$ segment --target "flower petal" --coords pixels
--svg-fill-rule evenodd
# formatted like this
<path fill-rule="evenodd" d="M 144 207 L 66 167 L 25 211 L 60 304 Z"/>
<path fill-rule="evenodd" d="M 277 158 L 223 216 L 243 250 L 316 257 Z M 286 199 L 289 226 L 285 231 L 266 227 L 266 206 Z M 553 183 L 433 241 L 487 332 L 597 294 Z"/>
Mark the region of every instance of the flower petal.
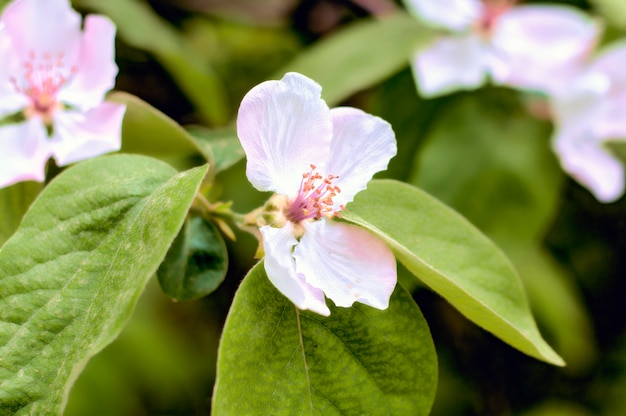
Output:
<path fill-rule="evenodd" d="M 412 67 L 420 94 L 427 97 L 445 94 L 460 89 L 475 89 L 482 85 L 485 81 L 487 73 L 488 62 L 490 58 L 485 45 L 478 37 L 472 34 L 462 36 L 441 38 L 429 48 L 417 54 L 413 62 Z"/>
<path fill-rule="evenodd" d="M 35 118 L 18 124 L 11 124 L 0 127 L 0 147 L 2 151 L 3 160 L 0 164 L 0 187 L 5 187 L 21 181 L 32 180 L 42 182 L 45 178 L 45 166 L 50 154 L 45 128 L 39 119 Z"/>
<path fill-rule="evenodd" d="M 115 60 L 115 26 L 107 17 L 95 15 L 88 15 L 85 20 L 84 28 L 78 60 L 76 64 L 78 70 L 67 84 L 60 92 L 58 97 L 59 101 L 70 104 L 84 111 L 93 108 L 101 103 L 104 99 L 106 92 L 113 88 L 118 70 Z"/>
<path fill-rule="evenodd" d="M 602 103 L 603 113 L 595 118 L 593 127 L 595 136 L 604 139 L 626 139 L 626 122 L 624 122 L 624 114 L 626 114 L 626 71 L 623 70 L 626 63 L 626 43 L 622 41 L 614 44 L 602 52 L 590 66 L 588 71 L 591 75 L 599 77 L 605 77 L 607 84 L 607 91 Z"/>
<path fill-rule="evenodd" d="M 322 291 L 311 286 L 300 276 L 296 272 L 295 260 L 292 256 L 293 247 L 299 243 L 294 236 L 294 231 L 291 223 L 287 223 L 283 228 L 274 228 L 270 226 L 266 226 L 259 228 L 262 234 L 265 253 L 264 265 L 269 279 L 274 286 L 300 309 L 311 310 L 319 314 L 326 316 L 330 315 L 330 311 L 326 305 L 324 295 Z"/>
<path fill-rule="evenodd" d="M 27 96 L 16 89 L 13 80 L 17 79 L 22 76 L 21 72 L 22 68 L 20 64 L 20 58 L 17 54 L 6 31 L 0 29 L 0 56 L 2 56 L 2 65 L 0 65 L 0 117 L 2 117 L 13 114 L 25 108 L 30 102 Z"/>
<path fill-rule="evenodd" d="M 626 113 L 626 89 L 609 95 L 604 103 L 604 111 L 601 117 L 599 117 L 593 127 L 594 136 L 607 140 L 619 140 L 621 141 L 626 139 L 626 121 L 624 117 Z"/>
<path fill-rule="evenodd" d="M 77 59 L 81 35 L 81 19 L 79 14 L 71 8 L 68 0 L 17 0 L 9 5 L 0 19 L 13 43 L 16 50 L 25 59 L 32 55 L 36 58 L 43 58 L 47 53 L 49 59 L 56 59 L 62 53 L 65 64 L 70 66 L 74 64 Z"/>
<path fill-rule="evenodd" d="M 611 85 L 609 78 L 601 73 L 588 72 L 572 80 L 566 88 L 561 88 L 552 94 L 550 98 L 552 111 L 557 125 L 564 136 L 577 136 L 589 134 L 606 112 L 607 98 Z"/>
<path fill-rule="evenodd" d="M 342 191 L 333 198 L 335 209 L 352 201 L 356 194 L 367 187 L 367 183 L 371 180 L 374 174 L 387 168 L 389 160 L 396 154 L 397 150 L 395 136 L 390 124 L 383 120 L 355 108 L 342 107 L 332 109 L 331 113 L 333 124 L 333 137 L 331 141 L 330 156 L 325 172 L 339 176 L 335 183 Z"/>
<path fill-rule="evenodd" d="M 624 70 L 624 64 L 626 61 L 626 41 L 621 41 L 611 43 L 611 46 L 602 49 L 601 53 L 599 54 L 589 66 L 589 72 L 605 74 L 608 78 L 612 80 L 612 85 L 615 86 L 626 89 L 626 74 Z"/>
<path fill-rule="evenodd" d="M 349 307 L 356 301 L 381 309 L 386 309 L 397 280 L 395 259 L 390 249 L 379 239 L 365 230 L 354 225 L 322 219 L 305 225 L 305 232 L 300 242 L 295 248 L 293 255 L 295 259 L 297 272 L 302 274 L 311 286 L 319 288 L 339 307 Z"/>
<path fill-rule="evenodd" d="M 599 201 L 607 203 L 617 200 L 624 192 L 624 169 L 620 162 L 594 138 L 588 135 L 570 136 L 558 135 L 554 143 L 554 149 L 560 159 L 562 167 L 576 180 L 591 191 Z"/>
<path fill-rule="evenodd" d="M 303 75 L 295 73 L 288 73 L 279 81 L 266 81 L 251 89 L 243 99 L 238 114 L 237 125 L 238 135 L 247 157 L 247 176 L 251 183 L 260 191 L 272 191 L 291 196 L 297 193 L 303 173 L 310 171 L 310 164 L 323 165 L 328 158 L 332 129 L 329 108 L 321 98 L 321 86 Z"/>
<path fill-rule="evenodd" d="M 428 23 L 455 31 L 461 31 L 470 27 L 474 22 L 480 18 L 483 6 L 479 0 L 405 0 L 406 8 L 420 19 Z"/>
<path fill-rule="evenodd" d="M 505 74 L 493 74 L 497 82 L 519 87 L 545 91 L 553 91 L 563 85 L 578 72 L 583 62 L 592 50 L 600 34 L 600 26 L 585 13 L 573 7 L 541 5 L 528 5 L 511 8 L 500 16 L 493 29 L 492 42 L 498 55 L 508 63 L 510 70 Z"/>
<path fill-rule="evenodd" d="M 54 136 L 51 144 L 54 157 L 60 167 L 82 160 L 121 149 L 121 127 L 125 109 L 124 105 L 105 102 L 86 113 L 63 111 L 56 111 L 54 118 Z"/>

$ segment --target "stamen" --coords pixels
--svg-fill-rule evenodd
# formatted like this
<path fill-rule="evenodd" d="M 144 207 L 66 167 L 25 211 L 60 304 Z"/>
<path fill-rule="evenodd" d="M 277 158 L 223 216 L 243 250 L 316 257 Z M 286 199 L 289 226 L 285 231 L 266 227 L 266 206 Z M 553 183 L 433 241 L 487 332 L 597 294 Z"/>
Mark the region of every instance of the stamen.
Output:
<path fill-rule="evenodd" d="M 316 165 L 310 164 L 311 170 L 303 174 L 298 193 L 296 197 L 285 210 L 285 217 L 291 222 L 296 223 L 308 219 L 313 219 L 318 220 L 325 216 L 332 216 L 338 214 L 338 210 L 335 210 L 334 205 L 333 198 L 341 192 L 340 188 L 332 183 L 339 177 L 337 175 L 329 174 L 324 178 L 317 170 Z"/>
<path fill-rule="evenodd" d="M 496 22 L 502 14 L 515 5 L 516 0 L 483 0 L 483 13 L 479 21 L 475 25 L 475 29 L 482 37 L 489 38 Z"/>
<path fill-rule="evenodd" d="M 52 113 L 63 106 L 57 100 L 58 93 L 64 85 L 68 82 L 69 78 L 78 71 L 77 67 L 73 66 L 69 69 L 64 63 L 64 53 L 59 53 L 55 55 L 48 52 L 44 52 L 38 56 L 32 49 L 28 55 L 27 59 L 22 63 L 23 77 L 19 82 L 14 76 L 10 79 L 16 91 L 24 94 L 29 97 L 31 103 L 25 111 L 25 117 L 40 116 L 47 125 L 52 121 Z"/>

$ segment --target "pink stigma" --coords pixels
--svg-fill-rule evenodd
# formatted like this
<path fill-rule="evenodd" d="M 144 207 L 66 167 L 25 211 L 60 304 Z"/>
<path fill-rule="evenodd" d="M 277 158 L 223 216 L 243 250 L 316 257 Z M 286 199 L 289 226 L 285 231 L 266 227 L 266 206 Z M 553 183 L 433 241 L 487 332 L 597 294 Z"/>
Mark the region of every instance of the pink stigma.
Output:
<path fill-rule="evenodd" d="M 26 117 L 39 116 L 49 125 L 52 121 L 52 115 L 54 111 L 63 106 L 57 100 L 58 93 L 67 82 L 69 77 L 78 71 L 75 66 L 69 69 L 65 67 L 63 53 L 59 53 L 55 56 L 45 52 L 38 57 L 32 50 L 23 64 L 24 75 L 21 84 L 15 77 L 11 80 L 16 90 L 17 91 L 24 94 L 29 97 L 31 104 L 26 108 L 25 113 Z"/>
<path fill-rule="evenodd" d="M 332 184 L 339 176 L 330 174 L 324 179 L 316 170 L 316 165 L 311 165 L 311 170 L 303 174 L 299 190 L 295 199 L 291 201 L 285 211 L 285 216 L 290 222 L 297 223 L 307 219 L 314 219 L 318 220 L 324 216 L 332 216 L 338 214 L 338 210 L 334 209 L 333 198 L 341 191 L 339 187 Z"/>

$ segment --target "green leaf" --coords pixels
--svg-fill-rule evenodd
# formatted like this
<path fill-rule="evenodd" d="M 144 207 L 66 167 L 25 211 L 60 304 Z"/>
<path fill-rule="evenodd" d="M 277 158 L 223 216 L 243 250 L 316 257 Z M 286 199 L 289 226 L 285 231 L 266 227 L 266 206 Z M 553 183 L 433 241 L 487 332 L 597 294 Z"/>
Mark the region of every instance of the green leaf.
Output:
<path fill-rule="evenodd" d="M 245 154 L 242 147 L 236 132 L 234 129 L 215 130 L 211 130 L 198 126 L 192 126 L 186 129 L 196 140 L 199 146 L 208 148 L 214 159 L 214 172 L 218 173 L 230 167 L 245 157 Z"/>
<path fill-rule="evenodd" d="M 591 0 L 590 2 L 597 7 L 597 8 L 607 20 L 616 26 L 622 29 L 626 29 L 626 3 L 622 0 Z"/>
<path fill-rule="evenodd" d="M 113 92 L 106 98 L 109 101 L 126 105 L 126 111 L 123 122 L 122 131 L 122 152 L 129 153 L 135 153 L 157 158 L 167 162 L 181 171 L 207 162 L 211 163 L 213 159 L 210 149 L 199 145 L 189 133 L 169 117 L 139 98 L 123 92 Z"/>
<path fill-rule="evenodd" d="M 584 304 L 571 279 L 544 250 L 542 242 L 561 207 L 561 194 L 564 175 L 550 146 L 551 125 L 532 116 L 520 105 L 518 93 L 502 88 L 489 88 L 470 94 L 458 95 L 438 116 L 419 155 L 419 161 L 411 183 L 440 199 L 474 224 L 500 247 L 514 263 L 527 291 L 531 307 L 541 328 L 568 364 L 568 372 L 588 367 L 595 357 L 591 324 L 586 314 Z"/>
<path fill-rule="evenodd" d="M 336 34 L 321 40 L 304 52 L 275 75 L 275 79 L 281 79 L 285 72 L 294 71 L 308 76 L 323 86 L 322 94 L 329 105 L 335 105 L 355 93 L 378 83 L 407 65 L 412 55 L 420 49 L 426 47 L 433 38 L 432 31 L 404 12 L 400 12 L 374 20 L 362 19 Z"/>
<path fill-rule="evenodd" d="M 21 182 L 6 188 L 0 188 L 0 211 L 2 214 L 0 217 L 0 247 L 17 229 L 25 212 L 41 190 L 43 184 L 29 181 L 30 182 Z"/>
<path fill-rule="evenodd" d="M 201 217 L 194 217 L 186 220 L 178 235 L 173 242 L 163 262 L 159 267 L 157 274 L 162 290 L 175 300 L 190 300 L 199 298 L 209 294 L 217 288 L 225 277 L 228 265 L 228 258 L 225 244 L 220 233 L 215 225 Z"/>
<path fill-rule="evenodd" d="M 429 195 L 410 185 L 391 180 L 371 181 L 367 190 L 358 194 L 345 213 L 344 218 L 368 229 L 386 241 L 403 264 L 423 282 L 449 302 L 468 318 L 477 324 L 526 354 L 556 365 L 564 365 L 563 361 L 542 338 L 533 319 L 520 280 L 508 260 L 497 247 L 464 218 Z"/>
<path fill-rule="evenodd" d="M 201 167 L 179 174 L 165 163 L 142 156 L 117 155 L 93 159 L 70 168 L 58 176 L 40 195 L 28 211 L 18 231 L 0 250 L 0 383 L 0 415 L 61 414 L 71 385 L 87 361 L 117 336 L 128 319 L 148 279 L 153 275 L 182 224 L 207 168 Z"/>
<path fill-rule="evenodd" d="M 563 174 L 549 145 L 551 129 L 550 124 L 532 117 L 520 106 L 517 94 L 509 90 L 496 88 L 456 97 L 438 116 L 420 153 L 418 163 L 410 182 L 454 208 L 498 243 L 510 240 L 540 241 L 553 220 L 559 203 Z"/>
<path fill-rule="evenodd" d="M 75 3 L 110 17 L 117 25 L 118 35 L 133 47 L 152 53 L 169 72 L 189 99 L 193 102 L 200 115 L 209 123 L 215 125 L 222 125 L 228 122 L 229 117 L 226 94 L 221 83 L 212 67 L 196 53 L 181 34 L 165 20 L 158 15 L 147 3 L 135 0 L 80 0 Z"/>
<path fill-rule="evenodd" d="M 427 415 L 433 402 L 437 379 L 437 359 L 427 324 L 411 297 L 399 285 L 391 297 L 389 309 L 382 311 L 358 303 L 350 308 L 337 308 L 332 305 L 330 318 L 299 310 L 271 285 L 266 275 L 263 264 L 259 263 L 252 269 L 239 288 L 228 316 L 219 349 L 217 378 L 214 393 L 213 412 L 216 416 L 229 415 L 369 415 Z"/>

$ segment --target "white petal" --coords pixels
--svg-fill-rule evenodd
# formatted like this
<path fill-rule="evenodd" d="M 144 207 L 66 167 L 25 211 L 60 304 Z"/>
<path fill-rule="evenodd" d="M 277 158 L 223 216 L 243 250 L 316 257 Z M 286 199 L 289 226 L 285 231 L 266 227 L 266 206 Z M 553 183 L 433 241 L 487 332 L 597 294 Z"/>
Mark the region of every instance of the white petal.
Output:
<path fill-rule="evenodd" d="M 88 15 L 85 20 L 84 31 L 81 42 L 80 51 L 76 65 L 78 71 L 61 91 L 58 97 L 59 101 L 70 104 L 84 111 L 95 107 L 103 101 L 106 93 L 113 88 L 118 70 L 115 60 L 114 42 L 116 29 L 113 23 L 106 17 L 94 15 Z"/>
<path fill-rule="evenodd" d="M 603 104 L 604 113 L 597 119 L 593 126 L 594 137 L 595 136 L 601 139 L 610 140 L 622 140 L 626 139 L 626 89 L 611 92 L 606 98 Z"/>
<path fill-rule="evenodd" d="M 608 77 L 603 74 L 589 72 L 572 80 L 566 88 L 561 88 L 551 96 L 551 106 L 555 121 L 563 135 L 570 136 L 587 135 L 603 116 L 606 112 L 607 99 L 611 85 Z"/>
<path fill-rule="evenodd" d="M 274 286 L 300 309 L 311 310 L 325 316 L 330 315 L 330 311 L 326 305 L 323 292 L 309 285 L 302 277 L 296 274 L 295 261 L 292 255 L 293 247 L 298 244 L 294 236 L 292 224 L 288 222 L 283 228 L 276 228 L 265 226 L 260 228 L 263 240 L 265 255 L 264 265 L 269 279 Z"/>
<path fill-rule="evenodd" d="M 247 157 L 247 177 L 257 189 L 264 191 L 272 191 L 291 196 L 297 193 L 303 173 L 310 171 L 310 164 L 323 165 L 328 158 L 332 129 L 330 110 L 321 97 L 321 86 L 303 75 L 295 73 L 288 73 L 279 81 L 266 81 L 251 89 L 243 99 L 238 114 L 237 125 L 238 135 Z"/>
<path fill-rule="evenodd" d="M 54 136 L 51 144 L 54 156 L 59 166 L 62 166 L 110 152 L 119 150 L 121 146 L 121 127 L 125 109 L 124 105 L 106 102 L 86 113 L 59 111 L 55 113 L 54 122 Z"/>
<path fill-rule="evenodd" d="M 626 72 L 624 68 L 626 60 L 626 41 L 622 40 L 617 42 L 611 43 L 610 46 L 603 48 L 600 53 L 589 66 L 589 72 L 596 73 L 601 73 L 607 76 L 611 81 L 612 85 L 626 88 Z"/>
<path fill-rule="evenodd" d="M 420 94 L 427 97 L 445 94 L 460 89 L 475 89 L 482 85 L 486 80 L 488 62 L 490 58 L 487 47 L 477 35 L 470 34 L 463 36 L 442 38 L 434 43 L 431 47 L 419 53 L 414 59 L 412 67 Z"/>
<path fill-rule="evenodd" d="M 607 92 L 603 99 L 603 113 L 596 118 L 594 125 L 594 134 L 598 137 L 605 139 L 622 139 L 626 138 L 626 122 L 624 116 L 626 113 L 626 72 L 624 69 L 626 66 L 626 42 L 622 41 L 613 44 L 604 50 L 589 67 L 589 73 L 597 77 L 605 77 L 607 84 Z"/>
<path fill-rule="evenodd" d="M 20 79 L 23 74 L 20 58 L 16 52 L 10 39 L 7 34 L 6 30 L 0 30 L 0 56 L 2 56 L 2 65 L 0 65 L 0 117 L 2 117 L 13 114 L 27 107 L 30 102 L 29 98 L 25 94 L 18 92 L 13 82 L 14 79 Z"/>
<path fill-rule="evenodd" d="M 613 156 L 594 138 L 588 135 L 566 136 L 559 134 L 554 142 L 554 149 L 560 159 L 563 169 L 567 172 L 576 180 L 591 191 L 600 202 L 612 202 L 618 199 L 624 192 L 624 169 L 620 162 Z"/>
<path fill-rule="evenodd" d="M 32 119 L 22 123 L 5 125 L 0 128 L 0 148 L 3 160 L 0 164 L 0 188 L 22 181 L 31 180 L 42 182 L 45 178 L 45 165 L 50 156 L 50 152 L 46 136 L 45 128 L 39 119 Z"/>
<path fill-rule="evenodd" d="M 324 172 L 340 176 L 335 183 L 342 190 L 334 199 L 335 209 L 350 202 L 358 192 L 366 188 L 375 173 L 386 169 L 389 161 L 397 152 L 395 136 L 390 124 L 381 119 L 354 108 L 343 107 L 332 109 L 331 113 L 333 122 L 333 136 L 330 149 L 330 159 Z"/>
<path fill-rule="evenodd" d="M 496 81 L 510 85 L 549 92 L 553 91 L 566 83 L 570 77 L 576 75 L 585 59 L 593 49 L 600 33 L 600 26 L 585 13 L 573 7 L 541 5 L 528 5 L 511 8 L 500 16 L 493 29 L 492 42 L 497 53 L 512 67 L 506 76 L 495 76 Z"/>
<path fill-rule="evenodd" d="M 326 220 L 322 220 L 306 224 L 306 231 L 293 253 L 296 260 L 296 269 L 312 286 L 320 288 L 337 306 L 348 307 L 357 301 L 379 309 L 386 309 L 397 280 L 395 259 L 390 249 L 380 240 L 365 230 L 354 225 Z"/>
<path fill-rule="evenodd" d="M 19 0 L 12 3 L 4 12 L 1 19 L 16 49 L 25 60 L 33 52 L 37 58 L 43 58 L 45 54 L 49 54 L 54 60 L 59 54 L 63 54 L 64 63 L 70 66 L 74 64 L 78 55 L 81 33 L 81 16 L 71 8 L 68 0 Z"/>
<path fill-rule="evenodd" d="M 455 31 L 460 31 L 469 28 L 473 23 L 479 19 L 483 9 L 482 3 L 478 0 L 404 0 L 408 10 L 423 21 Z"/>
<path fill-rule="evenodd" d="M 599 139 L 626 139 L 626 123 L 623 118 L 626 113 L 626 72 L 624 68 L 626 61 L 626 43 L 618 42 L 603 51 L 589 66 L 583 76 L 577 78 L 556 94 L 553 99 L 554 105 L 562 125 L 566 127 L 562 120 L 566 121 L 567 125 L 584 124 L 593 131 L 593 136 Z M 566 113 L 567 119 L 563 115 L 563 108 L 567 109 L 572 102 L 579 103 L 586 98 L 588 102 L 583 111 Z M 593 102 L 588 99 L 593 96 Z"/>

